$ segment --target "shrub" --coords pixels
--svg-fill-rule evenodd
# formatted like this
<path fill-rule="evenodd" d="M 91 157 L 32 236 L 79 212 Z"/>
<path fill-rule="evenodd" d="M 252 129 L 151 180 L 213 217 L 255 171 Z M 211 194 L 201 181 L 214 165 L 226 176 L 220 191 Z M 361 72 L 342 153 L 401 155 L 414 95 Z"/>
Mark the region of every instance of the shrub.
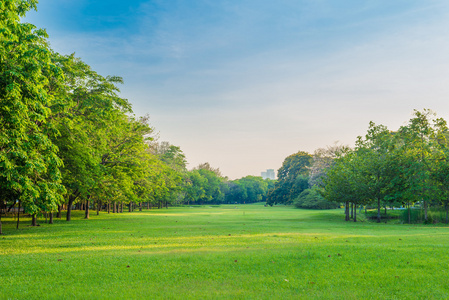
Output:
<path fill-rule="evenodd" d="M 429 208 L 428 211 L 428 218 L 427 222 L 425 222 L 424 211 L 423 209 L 412 208 L 410 212 L 410 217 L 411 223 L 425 223 L 429 224 L 440 223 L 444 223 L 445 221 L 445 213 L 444 209 L 436 207 L 437 208 Z M 406 209 L 402 211 L 401 219 L 404 223 L 408 223 L 408 209 Z"/>
<path fill-rule="evenodd" d="M 322 196 L 316 188 L 310 188 L 312 189 L 307 189 L 302 192 L 294 201 L 294 205 L 298 208 L 313 209 L 334 209 L 339 207 L 338 203 L 331 202 L 323 198 Z"/>

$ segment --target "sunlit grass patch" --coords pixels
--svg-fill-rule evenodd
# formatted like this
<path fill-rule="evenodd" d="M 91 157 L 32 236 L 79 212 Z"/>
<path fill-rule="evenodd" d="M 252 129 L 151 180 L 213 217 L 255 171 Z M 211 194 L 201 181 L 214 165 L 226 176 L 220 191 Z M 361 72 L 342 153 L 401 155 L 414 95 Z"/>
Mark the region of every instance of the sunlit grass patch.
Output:
<path fill-rule="evenodd" d="M 37 229 L 23 225 L 19 231 L 15 230 L 12 220 L 6 220 L 3 227 L 6 234 L 0 238 L 0 298 L 19 298 L 23 299 L 52 298 L 139 299 L 143 298 L 178 299 L 214 299 L 218 298 L 257 299 L 295 299 L 302 298 L 355 299 L 366 298 L 385 299 L 448 298 L 448 264 L 449 228 L 444 226 L 407 225 L 343 222 L 343 211 L 306 211 L 283 207 L 266 207 L 259 205 L 237 205 L 214 207 L 185 207 L 129 213 L 92 215 L 90 220 L 82 220 L 82 214 L 76 212 L 74 220 L 69 223 L 58 219 L 54 225 L 42 224 Z"/>

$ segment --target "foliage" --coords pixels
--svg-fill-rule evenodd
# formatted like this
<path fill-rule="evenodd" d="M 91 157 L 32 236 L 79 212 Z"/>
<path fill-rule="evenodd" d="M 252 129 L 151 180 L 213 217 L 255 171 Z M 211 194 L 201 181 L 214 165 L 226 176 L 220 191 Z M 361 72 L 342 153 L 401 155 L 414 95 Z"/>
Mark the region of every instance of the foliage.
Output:
<path fill-rule="evenodd" d="M 298 208 L 311 209 L 334 209 L 340 207 L 337 203 L 326 200 L 321 194 L 317 187 L 315 187 L 308 189 L 304 190 L 294 201 L 294 205 Z"/>
<path fill-rule="evenodd" d="M 37 1 L 26 1 L 10 0 L 0 2 L 0 97 L 1 101 L 0 112 L 0 184 L 1 196 L 11 202 L 15 202 L 17 198 L 25 206 L 26 211 L 34 215 L 41 210 L 54 210 L 57 204 L 61 202 L 64 189 L 60 183 L 61 177 L 59 168 L 63 165 L 58 155 L 58 148 L 54 145 L 49 137 L 57 135 L 57 131 L 48 122 L 51 112 L 49 108 L 54 100 L 51 94 L 47 91 L 46 86 L 52 78 L 61 78 L 61 70 L 51 61 L 51 52 L 46 41 L 47 35 L 45 31 L 37 29 L 33 25 L 26 23 L 20 23 L 20 19 L 31 8 L 36 8 Z"/>
<path fill-rule="evenodd" d="M 418 208 L 412 208 L 409 213 L 408 208 L 401 211 L 400 219 L 404 223 L 416 224 L 423 223 L 433 224 L 440 223 L 446 223 L 446 210 L 438 207 L 434 208 L 430 208 L 427 212 L 427 222 L 425 219 L 425 214 L 424 209 Z"/>
<path fill-rule="evenodd" d="M 180 147 L 172 145 L 167 141 L 159 143 L 150 143 L 151 152 L 158 156 L 161 161 L 165 163 L 174 170 L 182 172 L 186 171 L 186 166 L 187 164 L 185 156 Z"/>
<path fill-rule="evenodd" d="M 260 177 L 252 176 L 246 176 L 246 177 L 228 182 L 229 191 L 226 194 L 225 203 L 240 203 L 240 204 L 266 201 L 267 191 L 274 186 L 274 180 L 266 179 L 265 180 Z"/>
<path fill-rule="evenodd" d="M 177 199 L 182 189 L 186 162 L 184 155 L 179 147 L 163 143 L 155 152 L 150 148 L 153 132 L 148 116 L 137 118 L 133 115 L 130 103 L 119 95 L 118 85 L 123 83 L 122 77 L 114 76 L 102 76 L 74 55 L 61 55 L 52 51 L 48 45 L 45 31 L 36 29 L 33 25 L 19 22 L 29 8 L 36 8 L 37 1 L 8 1 L 0 2 L 0 38 L 2 42 L 0 49 L 0 94 L 2 101 L 0 110 L 0 194 L 2 211 L 7 206 L 15 205 L 17 198 L 28 213 L 35 215 L 40 212 L 54 212 L 64 204 L 68 208 L 67 220 L 71 220 L 71 210 L 74 204 L 86 201 L 86 217 L 88 217 L 89 200 L 95 200 L 99 207 L 103 201 L 128 203 L 131 210 L 132 203 L 144 202 L 170 203 Z"/>
<path fill-rule="evenodd" d="M 424 222 L 431 222 L 426 213 L 430 204 L 436 207 L 443 204 L 448 213 L 447 169 L 447 143 L 446 139 L 447 131 L 446 122 L 440 118 L 431 119 L 435 116 L 430 110 L 424 110 L 423 112 L 415 111 L 414 116 L 407 125 L 403 126 L 396 132 L 390 132 L 384 125 L 377 125 L 371 122 L 367 133 L 364 138 L 359 137 L 354 150 L 348 151 L 336 159 L 334 164 L 327 173 L 327 177 L 323 180 L 325 188 L 324 195 L 328 200 L 345 203 L 348 208 L 350 203 L 377 205 L 377 222 L 381 221 L 381 206 L 406 204 L 410 208 L 411 204 L 419 201 L 423 204 Z M 414 218 L 409 208 L 407 211 L 409 222 Z M 350 219 L 346 210 L 346 220 Z"/>
<path fill-rule="evenodd" d="M 308 188 L 308 179 L 309 167 L 312 161 L 312 156 L 305 152 L 300 151 L 287 157 L 284 161 L 282 166 L 278 171 L 278 179 L 273 189 L 269 193 L 267 199 L 267 204 L 271 205 L 278 204 L 289 204 L 304 190 Z"/>
<path fill-rule="evenodd" d="M 349 146 L 340 145 L 336 143 L 334 145 L 324 148 L 320 148 L 314 151 L 312 162 L 309 168 L 309 187 L 312 187 L 316 185 L 321 186 L 323 185 L 323 180 L 326 176 L 327 171 L 331 168 L 334 163 L 334 160 L 349 150 Z"/>

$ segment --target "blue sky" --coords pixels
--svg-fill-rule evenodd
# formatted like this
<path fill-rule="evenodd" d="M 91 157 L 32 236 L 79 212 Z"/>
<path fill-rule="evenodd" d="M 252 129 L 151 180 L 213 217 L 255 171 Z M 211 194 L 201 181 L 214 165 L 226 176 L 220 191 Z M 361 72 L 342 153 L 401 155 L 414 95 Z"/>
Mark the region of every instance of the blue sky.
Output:
<path fill-rule="evenodd" d="M 256 175 L 268 168 L 278 169 L 285 157 L 300 150 L 310 152 L 338 141 L 352 146 L 357 136 L 364 134 L 370 120 L 387 125 L 393 131 L 410 119 L 413 109 L 431 108 L 444 118 L 449 119 L 448 95 L 449 91 L 449 3 L 443 0 L 429 1 L 397 0 L 393 1 L 281 0 L 276 1 L 248 0 L 134 1 L 40 0 L 37 13 L 31 12 L 25 20 L 48 30 L 52 47 L 57 51 L 66 54 L 74 52 L 102 75 L 121 75 L 126 82 L 121 88 L 123 96 L 130 100 L 137 115 L 150 114 L 153 126 L 160 132 L 160 139 L 182 147 L 191 167 L 207 161 L 231 178 Z"/>

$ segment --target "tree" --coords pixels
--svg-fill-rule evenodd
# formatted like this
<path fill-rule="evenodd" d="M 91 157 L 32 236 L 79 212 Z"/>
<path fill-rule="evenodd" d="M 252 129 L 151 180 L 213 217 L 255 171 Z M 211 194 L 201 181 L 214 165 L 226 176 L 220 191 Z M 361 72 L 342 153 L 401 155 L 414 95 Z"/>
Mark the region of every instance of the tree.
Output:
<path fill-rule="evenodd" d="M 349 146 L 340 145 L 336 143 L 335 144 L 326 148 L 320 148 L 314 151 L 312 162 L 309 168 L 309 187 L 318 186 L 323 186 L 323 179 L 326 175 L 327 170 L 333 165 L 335 159 L 345 152 L 349 150 Z"/>
<path fill-rule="evenodd" d="M 448 224 L 449 222 L 449 160 L 447 159 L 448 155 L 447 151 L 445 151 L 444 154 L 445 155 L 444 160 L 437 161 L 436 170 L 432 175 L 433 179 L 437 182 L 437 186 L 438 188 L 440 201 L 443 205 L 446 214 L 445 219 L 445 223 Z"/>
<path fill-rule="evenodd" d="M 226 183 L 226 178 L 221 177 L 220 169 L 211 167 L 208 162 L 199 165 L 188 173 L 186 193 L 186 199 L 190 204 L 190 201 L 202 204 L 207 203 L 222 203 L 224 200 L 227 187 Z"/>
<path fill-rule="evenodd" d="M 219 168 L 213 168 L 208 161 L 204 163 L 200 164 L 194 169 L 201 170 L 205 170 L 213 172 L 218 177 L 223 177 Z"/>
<path fill-rule="evenodd" d="M 345 221 L 350 221 L 349 210 L 349 203 L 358 203 L 361 196 L 361 191 L 365 189 L 364 181 L 360 180 L 360 170 L 358 169 L 359 161 L 356 152 L 348 149 L 337 157 L 332 165 L 327 172 L 327 176 L 323 178 L 324 189 L 321 192 L 325 199 L 333 202 L 345 204 Z M 354 221 L 356 221 L 355 217 Z"/>
<path fill-rule="evenodd" d="M 432 119 L 436 113 L 426 109 L 421 112 L 414 109 L 414 116 L 407 125 L 400 128 L 399 133 L 402 140 L 403 153 L 407 158 L 407 166 L 408 196 L 417 201 L 422 201 L 424 208 L 424 216 L 425 222 L 428 222 L 428 204 L 437 191 L 437 186 L 432 175 L 437 167 L 435 160 L 436 155 L 441 145 L 445 143 L 445 134 L 447 130 L 446 122 L 440 118 Z M 440 164 L 440 168 L 445 168 Z M 439 180 L 441 183 L 441 176 Z"/>
<path fill-rule="evenodd" d="M 235 180 L 227 182 L 228 190 L 225 194 L 225 203 L 251 203 L 265 201 L 270 183 L 274 180 L 266 179 L 262 179 L 261 177 L 251 176 L 248 176 Z"/>
<path fill-rule="evenodd" d="M 360 189 L 360 198 L 366 201 L 376 201 L 378 210 L 377 217 L 377 222 L 381 222 L 381 217 L 380 210 L 382 201 L 387 201 L 395 199 L 394 192 L 398 182 L 397 178 L 400 174 L 397 169 L 396 158 L 394 154 L 395 143 L 389 130 L 384 125 L 377 125 L 373 122 L 370 122 L 367 133 L 364 138 L 358 137 L 355 150 L 358 159 L 359 179 L 364 188 Z"/>
<path fill-rule="evenodd" d="M 380 208 L 382 203 L 394 201 L 401 197 L 400 188 L 403 184 L 402 175 L 398 158 L 396 148 L 396 143 L 390 131 L 384 125 L 377 125 L 373 122 L 370 122 L 367 133 L 364 137 L 358 136 L 355 149 L 351 151 L 343 151 L 341 156 L 336 160 L 336 165 L 331 168 L 324 179 L 325 187 L 325 194 L 327 199 L 336 201 L 345 202 L 346 212 L 346 220 L 349 220 L 348 206 L 351 202 L 351 205 L 366 204 L 373 202 L 377 204 L 377 223 L 381 220 Z M 354 210 L 354 221 L 356 221 L 356 210 Z"/>
<path fill-rule="evenodd" d="M 132 111 L 128 101 L 118 96 L 119 91 L 117 84 L 122 83 L 122 78 L 115 76 L 103 77 L 92 70 L 89 66 L 73 55 L 64 56 L 54 53 L 52 58 L 54 63 L 62 70 L 65 76 L 63 81 L 53 80 L 49 82 L 48 89 L 56 100 L 51 107 L 53 111 L 51 121 L 54 127 L 59 131 L 61 135 L 53 137 L 53 142 L 60 148 L 60 156 L 64 162 L 63 173 L 63 183 L 68 192 L 67 199 L 67 220 L 70 221 L 72 204 L 78 199 L 85 199 L 87 210 L 91 198 L 101 201 L 100 197 L 106 195 L 120 197 L 120 201 L 130 202 L 135 201 L 138 193 L 143 194 L 145 171 L 144 162 L 147 158 L 146 151 L 149 146 L 145 143 L 149 138 L 153 130 L 148 124 L 148 116 L 138 119 L 129 115 Z M 89 213 L 86 209 L 86 219 Z"/>
<path fill-rule="evenodd" d="M 33 225 L 35 225 L 35 215 L 42 210 L 52 210 L 61 202 L 64 189 L 60 183 L 61 177 L 59 169 L 62 165 L 62 161 L 58 156 L 58 148 L 54 145 L 49 137 L 57 135 L 57 131 L 49 125 L 48 120 L 51 113 L 50 107 L 54 99 L 47 91 L 46 86 L 51 78 L 61 78 L 62 74 L 60 70 L 51 60 L 51 52 L 46 41 L 47 35 L 45 31 L 27 23 L 20 23 L 20 18 L 24 16 L 29 9 L 36 9 L 37 1 L 31 0 L 26 1 L 12 0 L 0 2 L 0 97 L 2 103 L 0 107 L 0 189 L 17 196 L 25 208 L 33 217 Z"/>
<path fill-rule="evenodd" d="M 187 163 L 185 156 L 180 147 L 172 145 L 167 141 L 159 143 L 155 142 L 150 144 L 151 152 L 158 156 L 159 159 L 165 163 L 174 170 L 182 172 L 186 171 L 186 167 Z"/>
<path fill-rule="evenodd" d="M 186 195 L 185 193 L 185 198 L 187 201 L 188 206 L 190 202 L 194 203 L 195 202 L 199 199 L 201 199 L 205 198 L 205 187 L 207 183 L 207 179 L 201 175 L 201 173 L 197 170 L 193 170 L 189 172 L 188 171 L 185 189 Z"/>
<path fill-rule="evenodd" d="M 191 187 L 186 168 L 187 163 L 185 156 L 180 147 L 172 145 L 168 142 L 153 142 L 149 144 L 149 149 L 152 154 L 156 156 L 159 161 L 163 164 L 163 172 L 159 177 L 160 181 L 163 177 L 163 184 L 164 188 L 159 190 L 158 198 L 160 202 L 159 206 L 160 208 L 163 202 L 167 208 L 168 203 L 179 202 L 183 198 L 189 196 L 193 197 L 192 194 L 186 196 L 187 190 Z M 191 188 L 189 191 L 192 192 Z"/>
<path fill-rule="evenodd" d="M 267 197 L 267 204 L 271 205 L 278 204 L 289 204 L 304 190 L 308 188 L 308 179 L 309 167 L 312 161 L 312 156 L 305 152 L 300 151 L 287 157 L 284 161 L 282 166 L 278 171 L 278 180 L 275 184 L 274 189 L 270 191 Z"/>

